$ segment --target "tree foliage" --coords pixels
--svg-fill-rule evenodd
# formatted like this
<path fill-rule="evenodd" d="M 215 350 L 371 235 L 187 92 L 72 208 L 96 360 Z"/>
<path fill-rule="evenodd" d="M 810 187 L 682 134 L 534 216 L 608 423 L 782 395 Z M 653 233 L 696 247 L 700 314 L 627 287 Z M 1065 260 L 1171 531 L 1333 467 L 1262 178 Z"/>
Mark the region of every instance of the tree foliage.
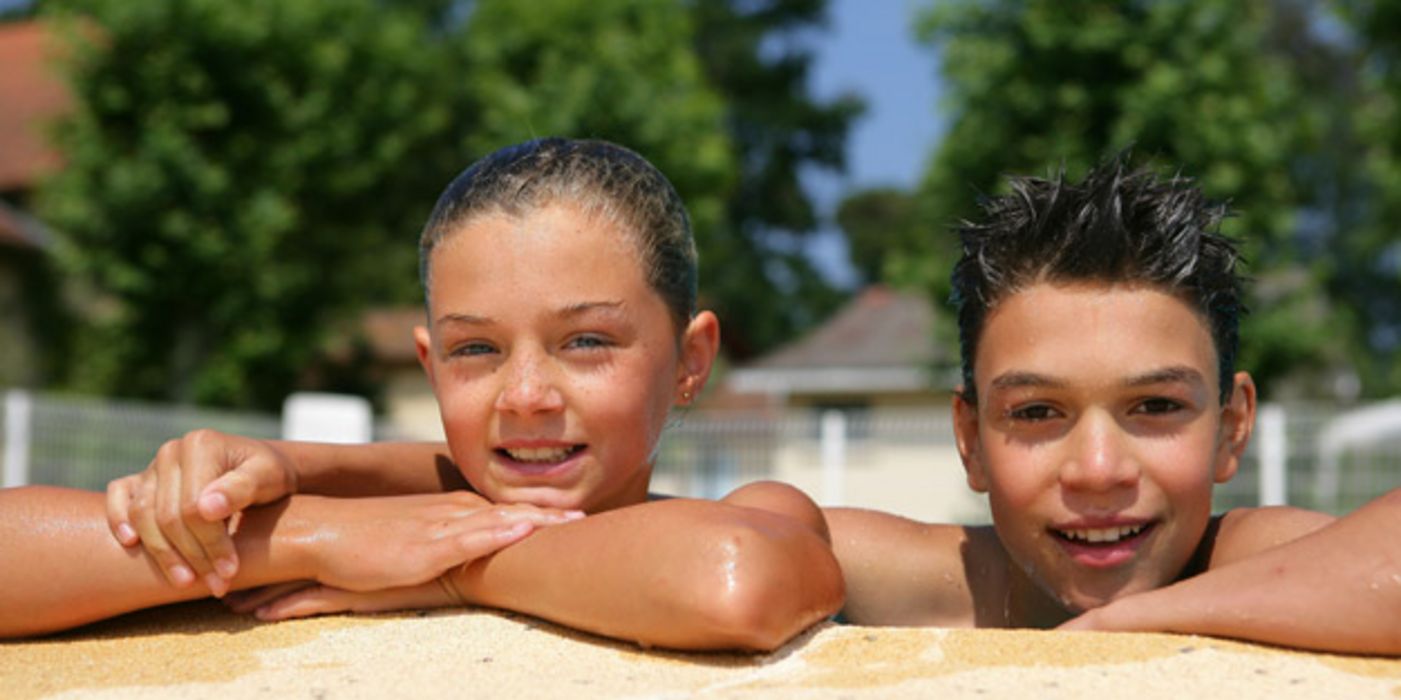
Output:
<path fill-rule="evenodd" d="M 1317 204 L 1315 185 L 1300 154 L 1316 153 L 1328 118 L 1281 37 L 1300 22 L 1301 9 L 1285 2 L 1221 0 L 1128 3 L 1109 0 L 1069 3 L 1046 0 L 946 0 L 926 7 L 917 26 L 924 41 L 940 50 L 950 129 L 935 153 L 918 197 L 925 236 L 893 256 L 886 269 L 897 282 L 922 285 L 946 299 L 948 271 L 957 252 L 948 224 L 973 214 L 977 195 L 1003 192 L 1005 173 L 1051 174 L 1062 167 L 1075 177 L 1100 160 L 1129 149 L 1136 161 L 1180 171 L 1198 180 L 1210 196 L 1231 202 L 1238 215 L 1224 229 L 1239 238 L 1256 283 L 1241 361 L 1269 388 L 1273 379 L 1346 363 L 1348 352 L 1335 341 L 1348 333 L 1351 318 L 1326 295 L 1327 270 L 1304 259 L 1306 239 L 1301 214 Z"/>
<path fill-rule="evenodd" d="M 809 96 L 807 82 L 813 51 L 801 38 L 825 26 L 826 0 L 688 0 L 696 24 L 694 43 L 710 84 L 724 97 L 724 121 L 737 158 L 738 173 L 719 226 L 705 234 L 709 240 L 702 256 L 704 293 L 726 322 L 727 348 L 738 359 L 766 350 L 826 317 L 843 296 L 826 282 L 800 250 L 801 243 L 820 223 L 812 199 L 800 178 L 805 169 L 818 168 L 839 172 L 845 168 L 846 137 L 852 123 L 865 107 L 854 95 L 823 102 Z"/>
<path fill-rule="evenodd" d="M 443 139 L 469 111 L 454 96 L 444 55 L 422 18 L 365 0 L 253 1 L 232 4 L 211 0 L 100 1 L 50 6 L 54 19 L 68 23 L 68 71 L 77 108 L 56 133 L 67 167 L 41 191 L 41 210 L 66 243 L 62 260 L 94 290 L 100 319 L 72 361 L 77 386 L 126 395 L 238 405 L 276 405 L 319 354 L 329 322 L 372 299 L 412 298 L 415 231 L 431 206 L 431 195 L 463 159 Z"/>
<path fill-rule="evenodd" d="M 796 171 L 809 164 L 838 169 L 854 103 L 819 104 L 806 96 L 808 53 L 796 46 L 773 52 L 775 40 L 821 22 L 821 0 L 754 2 L 618 0 L 579 1 L 309 0 L 305 2 L 182 0 L 63 2 L 45 2 L 43 14 L 70 27 L 69 74 L 78 108 L 56 133 L 68 167 L 42 190 L 42 212 L 64 239 L 65 268 L 87 283 L 91 326 L 81 337 L 71 380 L 77 387 L 106 393 L 238 406 L 275 406 L 325 351 L 328 329 L 350 322 L 367 304 L 416 300 L 415 236 L 441 187 L 468 162 L 504 144 L 546 135 L 603 138 L 626 144 L 656 163 L 678 186 L 693 216 L 702 260 L 702 298 L 727 316 L 727 336 L 739 355 L 766 348 L 828 309 L 835 295 L 799 254 L 769 241 L 773 230 L 798 233 L 813 229 L 816 216 Z"/>

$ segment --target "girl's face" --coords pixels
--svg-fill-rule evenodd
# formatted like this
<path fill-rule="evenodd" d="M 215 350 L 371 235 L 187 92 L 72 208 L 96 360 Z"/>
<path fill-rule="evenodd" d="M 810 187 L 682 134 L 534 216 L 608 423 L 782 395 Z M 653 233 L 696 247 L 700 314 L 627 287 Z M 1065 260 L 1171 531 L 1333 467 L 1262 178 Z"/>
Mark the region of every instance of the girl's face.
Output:
<path fill-rule="evenodd" d="M 1213 484 L 1232 477 L 1248 438 L 1254 412 L 1254 390 L 1247 374 L 1239 374 L 1231 400 L 1223 407 L 1219 399 L 1216 348 L 1206 325 L 1192 307 L 1173 295 L 1151 288 L 1088 284 L 1062 285 L 1040 283 L 1002 300 L 987 317 L 975 359 L 978 407 L 955 399 L 958 442 L 972 487 L 988 493 L 997 534 L 1019 569 L 1070 613 L 1078 613 L 1124 595 L 1167 585 L 1181 573 L 1200 542 L 1209 521 Z"/>
<path fill-rule="evenodd" d="M 469 482 L 488 500 L 594 512 L 645 501 L 656 444 L 672 405 L 689 401 L 705 382 L 718 345 L 718 323 L 710 312 L 698 314 L 678 338 L 666 303 L 646 282 L 632 235 L 605 218 L 585 216 L 570 203 L 554 203 L 516 219 L 502 214 L 481 217 L 445 237 L 430 260 L 430 327 L 415 330 L 419 358 L 434 389 L 452 456 Z"/>

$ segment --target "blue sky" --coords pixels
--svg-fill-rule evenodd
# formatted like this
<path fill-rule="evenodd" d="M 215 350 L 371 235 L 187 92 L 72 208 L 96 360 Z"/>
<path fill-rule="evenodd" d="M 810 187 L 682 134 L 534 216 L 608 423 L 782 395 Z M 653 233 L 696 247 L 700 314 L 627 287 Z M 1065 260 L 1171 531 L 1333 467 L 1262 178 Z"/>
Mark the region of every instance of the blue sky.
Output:
<path fill-rule="evenodd" d="M 810 78 L 813 92 L 820 97 L 832 97 L 843 92 L 855 92 L 867 100 L 867 114 L 856 123 L 848 139 L 848 173 L 840 177 L 814 173 L 806 177 L 824 215 L 830 218 L 844 193 L 853 189 L 882 185 L 910 188 L 921 178 L 925 162 L 943 131 L 943 119 L 938 110 L 937 61 L 933 49 L 915 44 L 911 29 L 911 18 L 918 8 L 929 4 L 898 0 L 830 0 L 828 30 L 814 37 L 815 60 Z M 852 283 L 843 241 L 831 228 L 813 237 L 807 252 L 834 280 L 844 284 Z"/>

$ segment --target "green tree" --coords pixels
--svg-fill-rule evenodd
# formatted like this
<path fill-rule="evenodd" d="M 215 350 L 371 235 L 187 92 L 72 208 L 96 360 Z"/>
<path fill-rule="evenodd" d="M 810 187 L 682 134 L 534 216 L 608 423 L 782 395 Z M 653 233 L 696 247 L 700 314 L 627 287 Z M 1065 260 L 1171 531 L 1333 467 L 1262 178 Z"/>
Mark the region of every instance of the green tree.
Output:
<path fill-rule="evenodd" d="M 975 194 L 1002 192 L 1004 173 L 1050 173 L 1062 167 L 1074 175 L 1118 151 L 1130 148 L 1138 160 L 1172 167 L 1195 177 L 1212 197 L 1231 201 L 1238 215 L 1225 230 L 1241 239 L 1251 272 L 1257 279 L 1241 362 L 1271 388 L 1271 381 L 1306 367 L 1341 364 L 1347 358 L 1333 340 L 1347 331 L 1348 316 L 1329 305 L 1323 269 L 1302 262 L 1297 214 L 1313 195 L 1298 170 L 1301 155 L 1315 151 L 1323 123 L 1317 104 L 1310 101 L 1290 55 L 1276 42 L 1282 27 L 1298 19 L 1299 10 L 1284 2 L 1220 0 L 1131 3 L 1106 0 L 1066 3 L 1043 0 L 950 0 L 929 6 L 918 21 L 921 38 L 940 50 L 951 128 L 935 155 L 920 191 L 921 216 L 928 229 L 946 231 L 949 223 L 974 213 Z M 948 294 L 948 268 L 957 246 L 949 235 L 919 237 L 917 246 L 898 255 L 890 267 L 897 281 L 923 285 L 942 298 Z"/>
<path fill-rule="evenodd" d="M 602 0 L 588 4 L 562 0 L 522 3 L 505 0 L 484 0 L 474 5 L 465 43 L 470 71 L 466 81 L 481 108 L 481 127 L 469 140 L 474 154 L 536 135 L 552 134 L 613 139 L 630 146 L 654 162 L 676 184 L 692 214 L 702 266 L 702 301 L 726 318 L 726 346 L 734 356 L 744 357 L 774 345 L 825 314 L 837 296 L 799 252 L 769 242 L 774 231 L 802 234 L 816 227 L 817 219 L 797 172 L 809 164 L 838 169 L 842 164 L 842 145 L 853 107 L 849 100 L 823 106 L 806 97 L 807 53 L 795 48 L 775 57 L 760 51 L 762 42 L 820 21 L 822 1 L 747 3 L 709 1 L 661 3 L 650 0 Z"/>
<path fill-rule="evenodd" d="M 63 236 L 62 262 L 91 286 L 95 320 L 71 362 L 76 386 L 117 394 L 243 406 L 275 406 L 322 350 L 328 325 L 360 308 L 367 300 L 414 299 L 414 239 L 436 192 L 465 159 L 453 135 L 469 129 L 470 108 L 454 85 L 457 75 L 440 38 L 421 16 L 369 0 L 337 0 L 220 2 L 216 0 L 93 1 L 45 4 L 50 19 L 67 25 L 71 48 L 67 67 L 77 109 L 56 132 L 67 167 L 41 190 L 41 212 Z"/>
<path fill-rule="evenodd" d="M 739 172 L 720 225 L 706 234 L 710 240 L 702 258 L 706 296 L 726 321 L 727 348 L 735 358 L 746 358 L 770 348 L 826 317 L 844 296 L 826 282 L 800 251 L 802 242 L 821 222 L 800 175 L 811 167 L 839 172 L 845 168 L 845 143 L 850 126 L 865 108 L 859 99 L 850 95 L 824 102 L 810 96 L 807 84 L 812 52 L 802 39 L 825 26 L 827 0 L 687 0 L 694 18 L 696 47 L 710 84 L 724 97 L 726 128 L 736 152 Z"/>
<path fill-rule="evenodd" d="M 866 283 L 878 282 L 886 278 L 887 259 L 892 252 L 910 250 L 916 246 L 919 229 L 917 199 L 910 193 L 892 186 L 863 190 L 849 195 L 840 203 L 835 219 L 847 239 L 852 265 Z"/>
<path fill-rule="evenodd" d="M 1357 362 L 1364 393 L 1377 396 L 1401 392 L 1401 235 L 1395 223 L 1401 219 L 1401 3 L 1394 0 L 1351 0 L 1340 4 L 1353 33 L 1349 45 L 1356 47 L 1356 57 L 1344 65 L 1354 81 L 1337 81 L 1332 84 L 1356 88 L 1356 98 L 1334 102 L 1343 105 L 1340 121 L 1352 129 L 1354 149 L 1343 154 L 1349 167 L 1360 162 L 1362 183 L 1354 183 L 1353 197 L 1342 197 L 1336 208 L 1340 213 L 1333 248 L 1338 260 L 1332 286 L 1360 318 L 1358 343 L 1368 350 Z"/>

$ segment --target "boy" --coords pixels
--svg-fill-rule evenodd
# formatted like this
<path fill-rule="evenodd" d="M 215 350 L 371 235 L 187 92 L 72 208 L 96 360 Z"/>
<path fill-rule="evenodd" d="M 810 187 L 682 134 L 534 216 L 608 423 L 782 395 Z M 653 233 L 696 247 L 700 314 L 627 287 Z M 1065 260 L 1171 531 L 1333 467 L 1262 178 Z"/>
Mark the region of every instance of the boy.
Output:
<path fill-rule="evenodd" d="M 1214 232 L 1225 212 L 1182 177 L 1162 179 L 1115 159 L 1078 182 L 1014 178 L 1010 195 L 987 201 L 984 221 L 961 226 L 963 254 L 953 273 L 963 364 L 963 383 L 953 399 L 956 441 L 971 488 L 988 494 L 994 522 L 991 528 L 925 524 L 874 511 L 834 509 L 827 514 L 849 591 L 844 615 L 853 623 L 1165 631 L 1236 637 L 1298 647 L 1382 654 L 1401 654 L 1401 490 L 1393 491 L 1341 520 L 1294 508 L 1246 508 L 1211 517 L 1212 487 L 1233 477 L 1251 434 L 1257 391 L 1248 373 L 1234 371 L 1242 290 L 1233 243 Z"/>

